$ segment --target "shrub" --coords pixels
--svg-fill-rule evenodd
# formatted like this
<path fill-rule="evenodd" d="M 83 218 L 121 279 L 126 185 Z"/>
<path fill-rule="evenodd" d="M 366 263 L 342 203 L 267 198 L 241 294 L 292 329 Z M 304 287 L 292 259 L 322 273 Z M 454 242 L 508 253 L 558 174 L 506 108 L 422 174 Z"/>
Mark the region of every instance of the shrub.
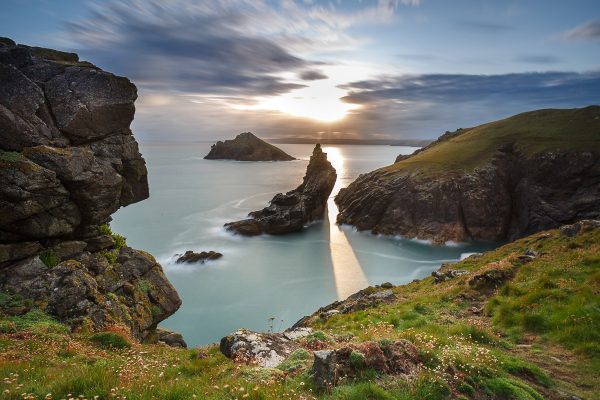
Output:
<path fill-rule="evenodd" d="M 360 352 L 356 351 L 352 351 L 349 356 L 349 362 L 352 367 L 356 369 L 362 369 L 365 365 L 365 355 Z"/>
<path fill-rule="evenodd" d="M 117 250 L 121 250 L 122 248 L 126 246 L 126 238 L 123 236 L 119 234 L 113 234 L 112 236 L 115 242 L 115 247 Z"/>
<path fill-rule="evenodd" d="M 117 264 L 117 256 L 114 252 L 110 251 L 103 251 L 101 254 L 104 256 L 109 263 L 109 264 L 113 265 Z"/>
<path fill-rule="evenodd" d="M 121 349 L 130 347 L 131 345 L 127 339 L 121 335 L 117 333 L 111 332 L 98 332 L 90 337 L 91 341 L 105 348 L 110 348 Z"/>
<path fill-rule="evenodd" d="M 122 235 L 115 233 L 113 233 L 111 228 L 108 224 L 104 224 L 99 227 L 99 233 L 105 235 L 110 235 L 113 239 L 115 243 L 115 247 L 118 251 L 119 250 L 126 246 L 126 239 L 127 238 Z"/>
<path fill-rule="evenodd" d="M 311 355 L 307 350 L 300 348 L 291 353 L 289 357 L 276 368 L 285 372 L 293 372 L 304 368 L 309 360 L 311 359 Z"/>
<path fill-rule="evenodd" d="M 49 268 L 52 268 L 58 265 L 61 261 L 57 254 L 51 249 L 47 249 L 40 253 L 39 257 L 42 262 Z"/>
<path fill-rule="evenodd" d="M 99 227 L 99 233 L 101 234 L 108 235 L 112 235 L 112 231 L 109 225 L 108 224 L 104 224 Z"/>

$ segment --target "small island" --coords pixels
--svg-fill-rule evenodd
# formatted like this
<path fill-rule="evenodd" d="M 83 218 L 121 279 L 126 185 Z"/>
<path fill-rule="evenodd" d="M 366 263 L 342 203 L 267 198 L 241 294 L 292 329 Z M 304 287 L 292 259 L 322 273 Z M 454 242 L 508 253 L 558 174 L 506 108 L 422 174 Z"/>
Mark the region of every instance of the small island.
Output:
<path fill-rule="evenodd" d="M 203 159 L 215 160 L 224 159 L 242 161 L 291 161 L 296 159 L 275 146 L 270 144 L 259 138 L 250 132 L 239 133 L 233 140 L 219 141 L 215 144 L 211 146 L 211 150 Z"/>

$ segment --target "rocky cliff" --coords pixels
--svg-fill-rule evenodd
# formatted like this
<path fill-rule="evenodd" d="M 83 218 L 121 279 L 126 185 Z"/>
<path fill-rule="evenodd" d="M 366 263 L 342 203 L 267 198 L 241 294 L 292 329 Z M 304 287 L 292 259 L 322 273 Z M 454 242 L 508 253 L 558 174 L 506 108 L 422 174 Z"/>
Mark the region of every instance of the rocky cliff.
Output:
<path fill-rule="evenodd" d="M 280 149 L 260 139 L 250 132 L 239 133 L 234 140 L 219 141 L 211 147 L 210 153 L 203 158 L 212 160 L 221 159 L 228 159 L 242 161 L 290 161 L 296 159 Z"/>
<path fill-rule="evenodd" d="M 321 147 L 317 144 L 310 159 L 304 179 L 302 184 L 295 189 L 284 194 L 279 193 L 271 200 L 270 205 L 262 210 L 251 212 L 248 219 L 225 224 L 227 229 L 243 235 L 278 234 L 300 231 L 309 222 L 322 218 L 326 210 L 327 201 L 335 183 L 337 175 L 335 170 L 327 158 L 326 153 L 322 152 Z"/>
<path fill-rule="evenodd" d="M 360 230 L 367 230 L 377 233 L 429 239 L 439 243 L 449 240 L 459 241 L 477 239 L 498 241 L 512 239 L 586 218 L 600 218 L 600 107 L 593 106 L 582 109 L 564 110 L 541 110 L 522 114 L 503 120 L 446 134 L 427 148 L 406 157 L 400 157 L 395 164 L 361 176 L 335 197 L 339 208 L 338 222 L 356 226 Z"/>
<path fill-rule="evenodd" d="M 73 327 L 101 328 L 110 324 L 125 324 L 138 339 L 142 339 L 161 321 L 177 310 L 181 302 L 176 292 L 163 273 L 161 266 L 147 253 L 126 247 L 123 237 L 112 234 L 107 224 L 111 214 L 121 207 L 143 200 L 149 196 L 146 167 L 130 128 L 134 116 L 137 88 L 126 78 L 116 76 L 78 58 L 76 54 L 15 44 L 11 39 L 1 39 L 0 48 L 0 289 L 31 299 Z"/>

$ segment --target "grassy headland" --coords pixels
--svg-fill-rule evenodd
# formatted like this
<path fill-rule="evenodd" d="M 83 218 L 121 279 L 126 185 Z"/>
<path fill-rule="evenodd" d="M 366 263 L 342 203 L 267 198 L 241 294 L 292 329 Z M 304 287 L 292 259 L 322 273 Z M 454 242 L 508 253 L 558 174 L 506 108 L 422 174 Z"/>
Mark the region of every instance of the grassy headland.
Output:
<path fill-rule="evenodd" d="M 490 252 L 441 268 L 467 271 L 463 275 L 435 284 L 431 277 L 393 288 L 396 298 L 394 302 L 324 319 L 315 314 L 308 323 L 316 332 L 300 341 L 306 351 L 297 351 L 276 370 L 236 364 L 223 356 L 216 345 L 191 350 L 175 349 L 160 345 L 135 344 L 119 327 L 108 327 L 107 333 L 69 332 L 67 328 L 36 308 L 35 304 L 4 293 L 0 298 L 0 375 L 3 379 L 2 399 L 38 398 L 65 399 L 69 398 L 136 399 L 310 399 L 438 399 L 461 398 L 492 399 L 561 399 L 569 394 L 588 399 L 600 399 L 600 381 L 596 378 L 600 367 L 600 228 L 585 230 L 572 237 L 562 236 L 559 230 L 543 232 L 521 239 Z M 341 347 L 350 343 L 376 341 L 382 346 L 396 339 L 407 339 L 419 348 L 422 364 L 417 375 L 410 377 L 387 375 L 366 369 L 323 393 L 316 393 L 309 377 L 312 360 L 310 350 Z M 481 277 L 489 278 L 496 286 L 481 284 Z"/>

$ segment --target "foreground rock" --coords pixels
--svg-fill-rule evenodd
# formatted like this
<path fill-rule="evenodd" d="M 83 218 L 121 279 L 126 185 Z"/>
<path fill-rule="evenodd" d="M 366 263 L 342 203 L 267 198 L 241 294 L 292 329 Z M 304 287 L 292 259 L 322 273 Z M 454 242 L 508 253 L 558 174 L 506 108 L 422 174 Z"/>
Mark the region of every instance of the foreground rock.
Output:
<path fill-rule="evenodd" d="M 327 159 L 327 155 L 323 153 L 319 144 L 317 144 L 310 159 L 303 182 L 299 187 L 284 194 L 279 193 L 272 199 L 270 205 L 262 210 L 249 213 L 250 219 L 225 224 L 226 229 L 243 235 L 278 234 L 301 231 L 308 222 L 322 219 L 325 212 L 328 198 L 336 181 L 336 171 Z"/>
<path fill-rule="evenodd" d="M 177 258 L 176 263 L 204 263 L 208 261 L 219 259 L 223 256 L 222 254 L 214 251 L 203 251 L 199 253 L 196 253 L 190 250 L 181 255 Z"/>
<path fill-rule="evenodd" d="M 280 364 L 295 350 L 300 346 L 294 341 L 310 334 L 312 330 L 308 328 L 300 328 L 286 331 L 282 333 L 262 333 L 241 329 L 228 336 L 221 339 L 220 344 L 220 351 L 227 357 L 236 362 L 256 365 L 267 368 L 275 368 Z"/>
<path fill-rule="evenodd" d="M 210 153 L 203 158 L 213 160 L 220 159 L 226 159 L 242 161 L 290 161 L 296 159 L 280 149 L 258 138 L 250 132 L 245 132 L 238 135 L 233 140 L 219 141 L 211 147 Z"/>
<path fill-rule="evenodd" d="M 311 378 L 317 390 L 322 391 L 329 389 L 344 380 L 349 380 L 355 377 L 362 371 L 369 369 L 386 374 L 403 376 L 407 378 L 415 376 L 422 361 L 417 348 L 410 342 L 405 339 L 393 342 L 377 342 L 369 341 L 333 350 L 320 350 L 314 352 L 314 361 L 312 369 Z"/>
<path fill-rule="evenodd" d="M 353 225 L 360 230 L 368 230 L 375 233 L 429 239 L 437 243 L 475 239 L 497 241 L 516 238 L 586 218 L 600 218 L 600 141 L 596 133 L 600 130 L 600 107 L 592 106 L 583 109 L 567 110 L 543 110 L 522 114 L 500 121 L 447 134 L 432 145 L 407 157 L 402 157 L 393 165 L 362 175 L 335 197 L 339 208 L 338 222 Z"/>
<path fill-rule="evenodd" d="M 10 39 L 0 42 L 0 290 L 15 293 L 45 306 L 46 310 L 75 328 L 101 329 L 110 324 L 127 325 L 137 339 L 142 339 L 155 329 L 156 325 L 177 310 L 181 302 L 175 290 L 163 273 L 161 266 L 147 253 L 126 247 L 123 238 L 111 234 L 107 225 L 111 214 L 121 207 L 140 201 L 148 197 L 147 170 L 130 128 L 134 115 L 137 89 L 127 78 L 115 76 L 87 62 L 80 62 L 76 54 L 14 44 Z"/>
<path fill-rule="evenodd" d="M 154 344 L 161 343 L 168 346 L 172 347 L 187 348 L 187 344 L 180 333 L 175 332 L 162 328 L 157 328 L 154 332 L 145 339 L 145 343 L 149 343 Z"/>

